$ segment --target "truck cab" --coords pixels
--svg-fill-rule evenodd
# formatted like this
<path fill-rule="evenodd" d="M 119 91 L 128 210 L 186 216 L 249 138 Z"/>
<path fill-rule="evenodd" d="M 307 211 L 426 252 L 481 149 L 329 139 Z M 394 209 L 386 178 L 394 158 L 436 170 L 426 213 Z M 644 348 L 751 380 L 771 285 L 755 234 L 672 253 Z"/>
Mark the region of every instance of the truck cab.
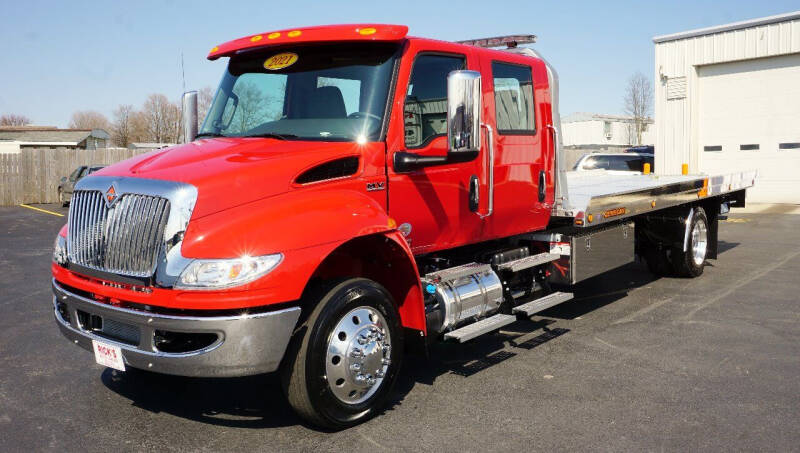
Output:
<path fill-rule="evenodd" d="M 494 39 L 511 51 L 487 49 L 493 40 L 453 43 L 407 36 L 405 25 L 360 24 L 289 29 L 249 36 L 213 47 L 208 59 L 229 58 L 217 92 L 196 137 L 190 102 L 185 103 L 186 143 L 138 156 L 103 169 L 77 182 L 67 223 L 56 238 L 52 267 L 55 319 L 65 337 L 94 353 L 97 362 L 121 370 L 131 368 L 187 376 L 239 376 L 279 371 L 288 400 L 300 416 L 322 427 L 341 428 L 357 424 L 378 412 L 392 390 L 406 346 L 423 348 L 433 340 L 466 341 L 571 298 L 571 294 L 550 289 L 554 271 L 569 285 L 582 275 L 597 275 L 581 254 L 580 268 L 572 258 L 595 218 L 603 225 L 602 237 L 622 241 L 613 259 L 589 257 L 607 269 L 634 259 L 634 248 L 650 251 L 651 260 L 676 263 L 677 270 L 698 275 L 716 243 L 715 215 L 721 201 L 697 200 L 701 189 L 708 196 L 724 183 L 743 202 L 743 179 L 710 184 L 701 178 L 676 178 L 665 191 L 652 179 L 627 185 L 671 197 L 666 201 L 636 198 L 635 204 L 617 207 L 618 193 L 599 196 L 584 182 L 583 209 L 570 205 L 559 157 L 556 72 L 532 50 L 516 47 L 534 40 L 530 35 Z M 680 205 L 666 220 L 645 217 L 657 209 Z M 646 228 L 634 236 L 634 214 Z"/>

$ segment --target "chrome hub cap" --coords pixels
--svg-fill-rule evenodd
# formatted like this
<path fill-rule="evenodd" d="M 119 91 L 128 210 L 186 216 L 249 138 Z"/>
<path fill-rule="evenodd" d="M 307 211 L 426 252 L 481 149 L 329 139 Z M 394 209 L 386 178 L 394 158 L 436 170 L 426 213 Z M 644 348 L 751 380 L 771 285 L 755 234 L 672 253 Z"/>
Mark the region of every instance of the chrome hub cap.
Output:
<path fill-rule="evenodd" d="M 707 237 L 708 236 L 707 229 L 705 222 L 699 221 L 695 225 L 691 233 L 691 241 L 692 255 L 695 265 L 700 266 L 705 260 L 708 242 Z"/>
<path fill-rule="evenodd" d="M 340 319 L 328 340 L 326 362 L 326 377 L 333 394 L 344 403 L 357 404 L 369 398 L 379 389 L 390 363 L 391 340 L 384 317 L 373 307 L 363 306 L 352 310 Z"/>

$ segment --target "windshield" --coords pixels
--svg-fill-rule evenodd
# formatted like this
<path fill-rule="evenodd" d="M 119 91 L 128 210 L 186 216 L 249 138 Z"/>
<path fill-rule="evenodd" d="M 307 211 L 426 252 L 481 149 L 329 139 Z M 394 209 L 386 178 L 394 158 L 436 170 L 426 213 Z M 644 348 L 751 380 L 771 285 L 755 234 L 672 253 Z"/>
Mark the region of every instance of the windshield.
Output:
<path fill-rule="evenodd" d="M 391 80 L 396 44 L 378 43 L 339 44 L 297 47 L 283 47 L 232 57 L 198 136 L 221 136 L 240 137 L 271 136 L 284 139 L 338 141 L 375 141 L 379 139 Z"/>

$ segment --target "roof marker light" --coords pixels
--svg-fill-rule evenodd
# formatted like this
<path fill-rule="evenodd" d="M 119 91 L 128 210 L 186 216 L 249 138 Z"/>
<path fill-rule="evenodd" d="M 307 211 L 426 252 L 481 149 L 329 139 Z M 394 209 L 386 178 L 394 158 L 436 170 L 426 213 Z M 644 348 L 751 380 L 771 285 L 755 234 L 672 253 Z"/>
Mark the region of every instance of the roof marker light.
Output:
<path fill-rule="evenodd" d="M 296 37 L 301 35 L 303 33 L 299 30 L 295 30 L 288 32 L 287 36 L 291 38 Z"/>
<path fill-rule="evenodd" d="M 209 51 L 212 53 L 217 52 L 219 50 L 219 46 L 215 46 Z"/>
<path fill-rule="evenodd" d="M 281 36 L 281 33 L 279 32 L 273 32 L 268 35 L 267 38 L 271 40 L 274 39 L 275 39 Z"/>
<path fill-rule="evenodd" d="M 261 35 L 256 35 L 250 38 L 251 43 L 252 42 L 257 42 L 263 39 L 263 36 Z"/>
<path fill-rule="evenodd" d="M 371 27 L 366 27 L 368 28 L 356 29 L 356 30 L 359 34 L 364 35 L 370 35 L 375 34 L 377 30 L 375 28 Z"/>

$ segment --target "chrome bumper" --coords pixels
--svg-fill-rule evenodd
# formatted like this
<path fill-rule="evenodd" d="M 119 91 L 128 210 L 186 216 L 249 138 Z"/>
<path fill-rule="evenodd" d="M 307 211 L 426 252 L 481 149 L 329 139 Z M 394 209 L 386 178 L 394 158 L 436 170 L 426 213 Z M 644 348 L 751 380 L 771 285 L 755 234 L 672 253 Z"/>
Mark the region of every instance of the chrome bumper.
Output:
<path fill-rule="evenodd" d="M 213 317 L 170 316 L 125 309 L 98 303 L 66 290 L 53 280 L 55 318 L 63 335 L 86 350 L 93 351 L 92 340 L 120 346 L 125 366 L 168 374 L 201 377 L 243 376 L 274 371 L 278 368 L 300 314 L 300 307 L 294 307 L 266 313 L 248 315 Z M 162 352 L 157 349 L 154 337 L 156 330 L 184 333 L 217 333 L 216 341 L 200 349 L 187 352 Z M 84 326 L 80 323 L 79 310 L 86 319 L 86 314 L 98 317 L 105 323 L 124 326 L 128 332 L 138 332 L 137 340 L 125 342 L 110 338 L 101 331 Z M 61 314 L 59 308 L 65 312 L 69 321 Z"/>

